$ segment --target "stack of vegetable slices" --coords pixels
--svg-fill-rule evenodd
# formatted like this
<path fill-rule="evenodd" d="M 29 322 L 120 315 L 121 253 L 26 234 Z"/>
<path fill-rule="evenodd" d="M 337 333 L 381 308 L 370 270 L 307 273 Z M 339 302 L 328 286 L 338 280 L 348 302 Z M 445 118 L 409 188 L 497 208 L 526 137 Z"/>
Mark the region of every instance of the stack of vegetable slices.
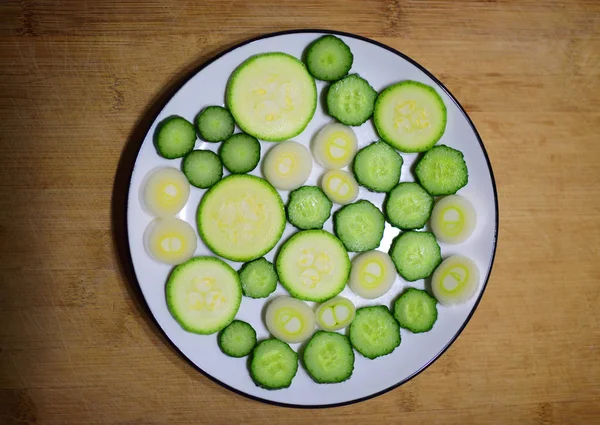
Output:
<path fill-rule="evenodd" d="M 315 39 L 307 48 L 302 61 L 286 53 L 272 52 L 251 56 L 234 70 L 225 89 L 226 106 L 212 105 L 202 108 L 192 122 L 181 116 L 171 116 L 158 123 L 154 137 L 157 154 L 168 160 L 181 160 L 180 168 L 166 167 L 150 171 L 140 194 L 146 211 L 157 218 L 145 230 L 145 248 L 154 260 L 175 266 L 166 283 L 166 305 L 184 330 L 203 335 L 218 334 L 216 342 L 225 355 L 235 358 L 250 356 L 249 371 L 256 385 L 272 390 L 290 387 L 301 363 L 316 383 L 340 383 L 352 377 L 356 351 L 369 360 L 388 355 L 401 345 L 401 328 L 412 333 L 430 332 L 438 319 L 438 304 L 448 306 L 464 303 L 473 297 L 479 286 L 479 270 L 473 260 L 459 254 L 443 259 L 440 244 L 458 244 L 468 240 L 476 226 L 476 213 L 470 200 L 456 193 L 468 183 L 468 168 L 462 152 L 440 143 L 446 128 L 446 105 L 436 89 L 420 81 L 400 81 L 379 92 L 358 72 L 351 73 L 354 57 L 350 47 L 339 37 L 327 35 Z M 266 299 L 276 291 L 278 282 L 290 295 L 267 299 L 264 318 L 271 337 L 260 341 L 252 324 L 236 318 L 243 298 Z M 326 110 L 333 120 L 313 135 L 310 148 L 291 139 L 305 131 L 317 108 L 317 80 L 326 82 Z M 197 234 L 214 256 L 194 256 L 198 240 L 191 225 L 177 217 L 195 188 L 205 190 L 197 210 Z M 341 295 L 347 284 L 356 297 L 375 301 L 392 290 L 398 274 L 408 284 L 389 307 L 381 304 L 357 308 L 350 299 Z M 353 129 L 372 119 L 380 139 L 363 145 Z M 414 181 L 402 181 L 403 153 L 421 153 L 414 170 Z M 378 250 L 387 222 L 399 231 L 387 253 Z M 265 258 L 278 244 L 288 223 L 298 230 L 281 245 L 273 263 Z M 361 190 L 386 194 L 382 209 L 360 197 Z M 318 186 L 305 184 L 313 171 L 313 159 L 325 170 Z M 217 151 L 195 148 L 198 137 L 209 144 L 221 143 Z M 411 282 L 431 278 L 431 292 L 411 286 Z M 301 358 L 289 345 L 306 342 Z M 263 155 L 262 148 L 265 142 L 278 142 Z M 237 271 L 220 258 L 242 264 Z M 322 229 L 331 217 L 334 233 Z M 285 204 L 280 191 L 291 191 Z"/>

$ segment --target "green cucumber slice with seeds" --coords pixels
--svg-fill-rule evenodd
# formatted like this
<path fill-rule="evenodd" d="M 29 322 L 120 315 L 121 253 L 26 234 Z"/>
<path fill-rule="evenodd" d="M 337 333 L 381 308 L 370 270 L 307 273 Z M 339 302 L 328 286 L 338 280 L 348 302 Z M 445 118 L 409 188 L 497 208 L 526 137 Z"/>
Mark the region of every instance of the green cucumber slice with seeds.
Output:
<path fill-rule="evenodd" d="M 211 151 L 207 150 L 193 150 L 185 156 L 182 162 L 182 170 L 189 182 L 194 186 L 200 188 L 209 188 L 218 182 L 223 177 L 223 166 L 218 155 Z"/>
<path fill-rule="evenodd" d="M 325 35 L 312 42 L 307 49 L 305 57 L 305 62 L 308 70 L 316 79 L 326 81 L 335 81 L 340 79 L 346 75 L 352 66 L 353 60 L 353 55 L 349 47 L 338 37 L 331 35 Z"/>
<path fill-rule="evenodd" d="M 440 247 L 433 233 L 429 232 L 415 231 L 408 231 L 402 233 L 394 239 L 389 250 L 389 254 L 399 274 L 407 281 L 411 282 L 421 279 L 428 278 L 442 261 Z"/>
<path fill-rule="evenodd" d="M 361 200 L 344 206 L 334 214 L 334 225 L 335 233 L 342 242 L 348 251 L 355 252 L 369 251 L 378 248 L 383 237 L 385 225 L 385 220 L 381 211 L 370 202 L 366 200 Z"/>
<path fill-rule="evenodd" d="M 256 345 L 257 341 L 256 332 L 252 326 L 246 322 L 238 320 L 234 320 L 218 334 L 218 345 L 223 353 L 231 357 L 244 357 L 250 354 Z"/>
<path fill-rule="evenodd" d="M 244 132 L 262 140 L 271 141 L 281 141 L 293 138 L 302 132 L 313 117 L 317 103 L 317 94 L 315 81 L 301 61 L 289 54 L 278 52 L 256 54 L 249 58 L 236 68 L 229 80 L 226 91 L 227 105 L 237 124 Z"/>
<path fill-rule="evenodd" d="M 434 204 L 434 198 L 424 189 L 418 183 L 410 182 L 402 182 L 389 192 L 384 206 L 385 212 L 388 222 L 399 229 L 406 230 L 419 229 L 424 227 L 431 215 Z"/>
<path fill-rule="evenodd" d="M 353 171 L 357 181 L 361 185 L 374 192 L 388 192 L 394 188 L 399 182 L 403 163 L 402 157 L 390 146 L 386 142 L 378 141 L 367 146 L 358 151 L 354 159 L 353 166 Z"/>
<path fill-rule="evenodd" d="M 396 319 L 401 327 L 415 333 L 421 333 L 426 332 L 432 329 L 437 319 L 438 314 L 437 309 L 437 303 L 436 299 L 423 290 L 412 288 L 408 288 L 394 303 L 393 311 Z"/>
<path fill-rule="evenodd" d="M 231 114 L 226 108 L 219 106 L 208 106 L 201 111 L 197 116 L 195 122 L 199 136 L 204 140 L 212 143 L 221 142 L 225 140 L 233 134 L 235 126 L 234 120 Z"/>
<path fill-rule="evenodd" d="M 246 296 L 252 298 L 265 298 L 276 290 L 278 278 L 273 264 L 264 258 L 261 258 L 245 263 L 240 269 L 238 273 L 240 277 L 243 293 Z"/>
<path fill-rule="evenodd" d="M 434 147 L 423 155 L 415 167 L 415 174 L 420 184 L 433 196 L 449 195 L 454 194 L 468 183 L 468 171 L 464 156 L 460 151 L 449 147 L 445 145 L 439 145 Z"/>
<path fill-rule="evenodd" d="M 446 128 L 447 114 L 445 104 L 434 88 L 416 81 L 404 81 L 392 85 L 381 92 L 376 100 L 374 114 L 374 123 L 377 131 L 381 138 L 395 148 L 403 152 L 423 152 L 428 150 L 436 144 L 442 136 Z"/>
<path fill-rule="evenodd" d="M 329 232 L 322 230 L 305 230 L 295 234 L 282 245 L 276 261 L 276 268 L 281 284 L 293 297 L 303 300 L 321 302 L 332 298 L 340 293 L 345 287 L 350 271 L 350 260 L 348 254 L 341 241 Z"/>
<path fill-rule="evenodd" d="M 342 123 L 349 126 L 359 126 L 368 120 L 373 113 L 375 101 L 377 93 L 368 82 L 357 74 L 351 74 L 336 82 L 331 85 L 327 92 L 327 113 Z"/>
<path fill-rule="evenodd" d="M 208 248 L 216 254 L 229 260 L 242 262 L 249 261 L 262 257 L 274 247 L 282 236 L 286 222 L 284 205 L 279 194 L 266 180 L 252 175 L 243 174 L 227 176 L 208 190 L 201 199 L 197 215 L 197 223 L 200 236 Z"/>
<path fill-rule="evenodd" d="M 216 257 L 195 257 L 175 267 L 170 275 L 166 285 L 166 298 L 168 309 L 184 330 L 199 334 L 212 334 L 219 331 L 232 322 L 240 307 L 242 292 L 238 274 L 226 263 Z"/>
<path fill-rule="evenodd" d="M 399 324 L 392 315 L 387 307 L 380 305 L 360 308 L 356 311 L 356 315 L 350 326 L 349 336 L 352 346 L 361 354 L 365 357 L 370 359 L 374 359 L 391 353 L 400 345 L 401 341 Z"/>
<path fill-rule="evenodd" d="M 193 150 L 197 137 L 193 124 L 182 117 L 178 116 L 170 116 L 159 123 L 156 128 L 154 136 L 154 140 L 156 148 L 160 156 L 169 159 L 173 159 L 183 157 Z"/>
<path fill-rule="evenodd" d="M 261 153 L 261 148 L 260 144 L 256 138 L 243 133 L 239 133 L 233 135 L 225 140 L 221 146 L 219 153 L 224 166 L 233 174 L 245 174 L 255 169 L 259 162 Z"/>
<path fill-rule="evenodd" d="M 302 359 L 307 371 L 313 380 L 318 383 L 337 383 L 345 381 L 351 377 L 354 367 L 354 362 L 355 358 L 352 346 L 347 336 L 338 333 L 319 330 L 312 337 L 307 344 L 303 354 Z"/>
<path fill-rule="evenodd" d="M 329 218 L 331 214 L 332 203 L 322 190 L 316 186 L 303 186 L 291 192 L 289 196 L 289 200 L 286 209 L 289 222 L 297 228 L 302 230 L 317 229 L 321 229 L 323 225 Z"/>
<path fill-rule="evenodd" d="M 256 385 L 266 389 L 273 390 L 287 388 L 291 385 L 293 379 L 297 373 L 298 365 L 298 354 L 292 350 L 289 345 L 275 338 L 271 338 L 260 342 L 253 350 L 250 361 L 250 373 L 252 378 Z"/>

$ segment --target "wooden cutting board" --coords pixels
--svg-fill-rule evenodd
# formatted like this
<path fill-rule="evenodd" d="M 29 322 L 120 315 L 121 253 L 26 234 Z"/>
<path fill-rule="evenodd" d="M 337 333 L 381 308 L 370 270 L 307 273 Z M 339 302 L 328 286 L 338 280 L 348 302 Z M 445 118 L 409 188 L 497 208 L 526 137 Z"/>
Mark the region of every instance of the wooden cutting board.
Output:
<path fill-rule="evenodd" d="M 600 1 L 380 1 L 376 0 L 284 1 L 5 1 L 0 3 L 0 424 L 179 424 L 305 424 L 312 420 L 326 423 L 529 424 L 600 424 Z M 479 130 L 491 158 L 498 185 L 501 223 L 495 267 L 483 300 L 464 333 L 442 358 L 411 382 L 376 399 L 341 408 L 311 411 L 274 407 L 233 394 L 200 374 L 170 348 L 145 310 L 124 261 L 124 200 L 135 152 L 153 115 L 179 84 L 205 60 L 239 42 L 264 33 L 295 28 L 325 28 L 357 33 L 387 44 L 414 58 L 441 79 L 463 104 Z"/>

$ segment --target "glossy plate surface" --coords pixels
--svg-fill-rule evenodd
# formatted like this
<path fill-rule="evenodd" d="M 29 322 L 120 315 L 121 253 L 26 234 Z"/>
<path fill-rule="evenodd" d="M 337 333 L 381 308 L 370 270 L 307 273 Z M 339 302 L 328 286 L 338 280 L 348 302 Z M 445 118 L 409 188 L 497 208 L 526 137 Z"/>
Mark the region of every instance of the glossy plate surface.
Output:
<path fill-rule="evenodd" d="M 326 32 L 320 31 L 297 31 L 268 35 L 244 43 L 215 58 L 189 79 L 166 104 L 153 123 L 141 145 L 131 178 L 128 202 L 127 221 L 129 245 L 136 277 L 152 314 L 166 336 L 189 361 L 208 376 L 229 388 L 248 396 L 268 402 L 301 407 L 321 407 L 356 402 L 382 393 L 403 383 L 421 371 L 444 352 L 457 337 L 472 315 L 483 293 L 491 271 L 496 246 L 498 223 L 497 195 L 491 167 L 483 145 L 472 123 L 460 105 L 435 78 L 415 62 L 392 49 L 370 40 L 348 34 L 335 33 L 349 45 L 355 57 L 351 72 L 359 73 L 378 91 L 395 82 L 411 79 L 433 86 L 442 97 L 448 110 L 447 128 L 439 144 L 445 144 L 463 151 L 469 170 L 469 184 L 458 192 L 469 198 L 477 211 L 478 221 L 475 232 L 467 242 L 459 245 L 441 245 L 443 258 L 455 254 L 464 254 L 473 259 L 480 269 L 481 281 L 477 294 L 466 305 L 450 308 L 439 306 L 439 318 L 431 332 L 416 335 L 402 329 L 402 343 L 392 354 L 370 361 L 357 353 L 354 372 L 349 380 L 341 384 L 317 385 L 301 366 L 290 388 L 276 391 L 263 390 L 253 383 L 247 369 L 246 360 L 227 357 L 217 348 L 216 335 L 202 336 L 185 332 L 169 313 L 165 300 L 164 286 L 171 267 L 152 261 L 143 247 L 143 232 L 152 218 L 141 207 L 139 194 L 144 175 L 157 166 L 180 166 L 181 160 L 167 160 L 158 156 L 153 144 L 153 135 L 156 124 L 169 115 L 180 115 L 192 122 L 197 113 L 207 105 L 223 105 L 227 80 L 234 68 L 253 54 L 272 51 L 283 51 L 299 58 L 309 43 Z M 252 323 L 260 340 L 269 334 L 260 316 L 266 301 L 244 298 L 237 318 Z M 351 299 L 357 307 L 378 304 L 389 306 L 407 284 L 398 276 L 392 288 L 385 296 L 375 300 L 366 300 L 354 295 L 348 287 L 340 294 Z M 313 135 L 322 127 L 333 120 L 323 112 L 323 102 L 319 102 L 315 115 L 305 131 L 293 139 L 308 146 Z M 189 201 L 178 216 L 196 228 L 195 217 L 198 204 L 205 190 L 192 187 Z M 360 147 L 377 140 L 375 129 L 370 121 L 355 129 Z M 411 168 L 418 154 L 402 154 L 404 160 L 401 181 L 415 181 Z M 385 195 L 372 193 L 361 187 L 358 199 L 368 199 L 380 208 Z M 398 231 L 386 223 L 386 231 L 379 250 L 386 251 Z M 314 161 L 312 174 L 306 184 L 314 185 L 325 171 Z M 219 146 L 198 140 L 195 148 L 217 150 Z M 199 240 L 196 255 L 213 255 Z M 288 238 L 295 230 L 288 222 L 282 241 Z M 276 144 L 261 141 L 263 155 Z M 268 299 L 287 292 L 280 286 Z M 271 262 L 280 243 L 265 257 Z M 426 283 L 421 280 L 409 285 L 422 289 Z M 319 95 L 326 83 L 316 82 Z M 332 222 L 330 218 L 324 228 L 332 232 Z M 285 203 L 289 192 L 280 191 Z M 260 165 L 251 174 L 261 175 Z M 241 263 L 228 262 L 237 270 Z"/>

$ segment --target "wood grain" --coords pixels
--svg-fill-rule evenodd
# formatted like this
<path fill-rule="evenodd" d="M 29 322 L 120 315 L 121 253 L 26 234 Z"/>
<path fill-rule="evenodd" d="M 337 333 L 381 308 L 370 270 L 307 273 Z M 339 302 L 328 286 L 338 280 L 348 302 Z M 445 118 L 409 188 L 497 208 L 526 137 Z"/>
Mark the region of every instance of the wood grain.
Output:
<path fill-rule="evenodd" d="M 304 424 L 310 419 L 332 423 L 397 423 L 600 424 L 600 167 L 600 4 L 597 0 L 513 1 L 382 1 L 378 0 L 280 1 L 10 1 L 0 3 L 0 372 L 0 424 L 60 424 L 269 423 Z M 225 390 L 197 372 L 168 346 L 145 310 L 124 261 L 123 204 L 133 157 L 152 116 L 178 85 L 205 60 L 236 43 L 267 32 L 296 28 L 327 28 L 358 33 L 387 44 L 413 57 L 440 78 L 465 106 L 482 135 L 493 164 L 499 192 L 501 226 L 496 264 L 485 295 L 469 326 L 448 352 L 424 373 L 402 387 L 370 401 L 341 408 L 309 411 L 279 408 L 252 401 Z"/>

